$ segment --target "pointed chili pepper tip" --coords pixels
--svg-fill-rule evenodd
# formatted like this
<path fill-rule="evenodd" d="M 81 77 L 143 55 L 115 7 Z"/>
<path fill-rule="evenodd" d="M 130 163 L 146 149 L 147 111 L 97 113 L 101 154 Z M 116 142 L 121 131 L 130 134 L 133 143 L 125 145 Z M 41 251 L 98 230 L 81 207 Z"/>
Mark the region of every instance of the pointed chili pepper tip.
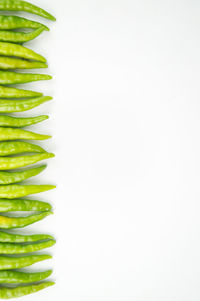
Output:
<path fill-rule="evenodd" d="M 40 169 L 42 171 L 47 168 L 47 164 L 43 164 L 39 166 L 38 169 Z"/>
<path fill-rule="evenodd" d="M 50 75 L 46 75 L 46 79 L 49 80 L 51 80 L 53 77 Z"/>
<path fill-rule="evenodd" d="M 53 271 L 52 269 L 48 269 L 50 270 L 46 270 L 46 274 L 50 275 L 48 276 L 52 275 Z"/>
<path fill-rule="evenodd" d="M 50 30 L 46 25 L 42 25 L 42 27 L 43 27 L 45 31 L 50 31 Z"/>
<path fill-rule="evenodd" d="M 49 119 L 49 116 L 47 115 L 41 115 L 41 117 L 45 120 Z"/>
<path fill-rule="evenodd" d="M 53 153 L 47 153 L 49 154 L 49 158 L 51 158 L 55 157 L 55 154 Z"/>
<path fill-rule="evenodd" d="M 43 98 L 42 96 L 43 100 L 48 101 L 53 99 L 53 97 L 51 96 L 43 96 Z"/>
<path fill-rule="evenodd" d="M 49 117 L 48 115 L 41 115 L 37 118 L 39 119 L 40 116 L 40 121 L 44 121 L 50 118 Z"/>
<path fill-rule="evenodd" d="M 52 21 L 56 21 L 56 17 L 52 16 L 54 15 L 48 14 L 49 19 Z"/>

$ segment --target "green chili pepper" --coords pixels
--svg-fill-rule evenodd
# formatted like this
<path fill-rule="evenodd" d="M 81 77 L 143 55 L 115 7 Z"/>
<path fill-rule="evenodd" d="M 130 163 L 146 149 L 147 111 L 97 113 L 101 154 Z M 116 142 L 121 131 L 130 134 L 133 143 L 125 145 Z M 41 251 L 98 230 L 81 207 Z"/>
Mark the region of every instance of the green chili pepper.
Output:
<path fill-rule="evenodd" d="M 22 211 L 39 211 L 43 212 L 45 211 L 49 211 L 53 208 L 52 207 L 49 203 L 40 201 L 23 199 L 14 199 L 10 200 L 6 199 L 0 199 L 0 212 Z"/>
<path fill-rule="evenodd" d="M 39 134 L 32 132 L 21 129 L 16 128 L 12 128 L 0 127 L 0 141 L 5 141 L 19 139 L 37 140 L 45 140 L 51 138 L 51 137 L 52 136 Z"/>
<path fill-rule="evenodd" d="M 49 118 L 47 115 L 43 115 L 34 117 L 24 118 L 19 118 L 11 116 L 5 115 L 0 115 L 0 127 L 23 127 L 32 125 L 43 121 Z"/>
<path fill-rule="evenodd" d="M 14 58 L 6 57 L 1 57 L 0 55 L 0 69 L 6 70 L 13 69 L 33 69 L 42 68 L 46 68 L 48 67 L 46 63 L 40 62 L 30 61 L 23 59 Z"/>
<path fill-rule="evenodd" d="M 41 147 L 37 145 L 26 142 L 18 141 L 10 141 L 6 142 L 0 142 L 0 156 L 5 156 L 14 155 L 22 153 L 46 153 L 46 151 Z M 40 157 L 29 158 L 31 162 L 35 163 L 40 161 L 41 157 L 39 156 Z M 10 158 L 6 159 L 9 164 L 12 163 L 12 164 L 17 161 L 13 158 L 8 159 Z M 18 166 L 12 167 L 15 168 L 22 167 L 28 165 L 28 164 L 23 165 L 19 164 L 21 165 L 17 167 Z M 0 165 L 2 165 L 3 161 L 0 157 Z M 37 160 L 34 162 L 34 158 Z M 25 160 L 28 157 L 24 158 L 24 159 Z M 32 164 L 34 164 L 33 163 L 29 163 Z M 3 165 L 4 167 L 6 166 L 4 165 Z M 22 160 L 23 161 L 23 157 Z"/>
<path fill-rule="evenodd" d="M 14 157 L 0 157 L 0 170 L 7 170 L 14 169 L 27 166 L 38 162 L 42 160 L 44 160 L 55 157 L 54 156 L 54 154 L 45 152 L 47 153 L 41 153 L 33 155 L 29 155 Z"/>
<path fill-rule="evenodd" d="M 48 270 L 43 272 L 32 273 L 28 273 L 10 270 L 6 271 L 0 271 L 0 283 L 8 283 L 12 284 L 25 283 L 30 283 L 37 282 L 43 280 L 47 278 L 52 274 L 52 270 Z"/>
<path fill-rule="evenodd" d="M 13 184 L 11 185 L 6 185 L 0 186 L 0 198 L 4 198 L 11 199 L 23 197 L 32 194 L 34 194 L 43 192 L 56 188 L 54 185 L 21 185 Z"/>
<path fill-rule="evenodd" d="M 45 29 L 44 27 L 41 27 L 37 29 L 30 32 L 21 32 L 9 31 L 5 31 L 1 30 L 0 33 L 0 41 L 5 42 L 18 43 L 22 43 L 30 41 L 34 39 L 40 35 Z"/>
<path fill-rule="evenodd" d="M 40 62 L 46 62 L 46 59 L 42 56 L 38 54 L 32 50 L 25 47 L 21 45 L 14 44 L 12 43 L 0 42 L 0 55 L 5 56 L 19 57 L 25 59 L 34 60 Z M 1 21 L 1 17 L 0 15 L 0 19 Z"/>
<path fill-rule="evenodd" d="M 1 86 L 0 87 L 0 98 L 23 98 L 38 97 L 43 95 L 43 93 L 36 92 L 28 90 L 18 89 L 9 87 Z"/>
<path fill-rule="evenodd" d="M 49 28 L 43 24 L 38 22 L 33 21 L 28 19 L 13 15 L 1 15 L 0 18 L 0 30 L 9 30 L 14 29 L 27 28 L 36 29 L 42 27 L 44 27 L 45 30 L 49 31 Z"/>
<path fill-rule="evenodd" d="M 43 9 L 37 6 L 25 1 L 19 0 L 1 0 L 0 3 L 0 10 L 7 11 L 23 11 L 28 12 L 32 14 L 35 14 L 48 19 L 54 21 L 56 20 L 54 16 L 53 16 L 49 13 Z"/>
<path fill-rule="evenodd" d="M 53 213 L 49 211 L 48 212 L 44 212 L 23 217 L 16 217 L 4 216 L 0 216 L 0 228 L 3 229 L 9 229 L 22 228 L 32 224 L 39 221 L 43 219 L 49 215 Z M 0 269 L 2 269 L 1 266 L 1 259 L 0 262 Z"/>
<path fill-rule="evenodd" d="M 54 240 L 54 237 L 50 235 L 44 234 L 28 235 L 24 235 L 16 234 L 5 232 L 0 232 L 0 242 L 4 242 L 21 243 L 34 242 L 39 241 L 50 240 Z"/>
<path fill-rule="evenodd" d="M 0 171 L 0 185 L 11 184 L 20 182 L 30 178 L 39 174 L 46 168 L 46 165 L 43 165 L 35 168 L 31 168 L 14 172 L 12 172 Z"/>
<path fill-rule="evenodd" d="M 0 112 L 3 113 L 21 112 L 29 110 L 34 108 L 52 99 L 52 97 L 47 96 L 44 96 L 40 97 L 28 99 L 20 100 L 14 100 L 0 99 Z"/>
<path fill-rule="evenodd" d="M 45 282 L 41 282 L 43 283 L 29 285 L 16 287 L 15 288 L 1 287 L 0 290 L 0 298 L 3 299 L 7 299 L 20 297 L 34 293 L 46 288 L 55 284 L 54 282 L 47 281 Z"/>
<path fill-rule="evenodd" d="M 0 71 L 0 84 L 6 85 L 13 84 L 20 84 L 25 83 L 42 80 L 49 80 L 53 78 L 50 75 L 42 74 L 21 73 L 19 73 L 8 71 Z"/>
<path fill-rule="evenodd" d="M 12 269 L 16 269 L 26 267 L 38 262 L 40 262 L 44 260 L 50 259 L 53 257 L 50 255 L 44 254 L 46 255 L 38 255 L 20 256 L 15 257 L 5 256 L 0 256 L 0 270 Z"/>
<path fill-rule="evenodd" d="M 8 254 L 6 255 L 13 254 L 21 254 L 30 253 L 42 250 L 50 247 L 54 245 L 56 241 L 52 240 L 48 240 L 50 241 L 45 241 L 37 243 L 28 244 L 10 243 L 0 243 L 0 254 Z"/>

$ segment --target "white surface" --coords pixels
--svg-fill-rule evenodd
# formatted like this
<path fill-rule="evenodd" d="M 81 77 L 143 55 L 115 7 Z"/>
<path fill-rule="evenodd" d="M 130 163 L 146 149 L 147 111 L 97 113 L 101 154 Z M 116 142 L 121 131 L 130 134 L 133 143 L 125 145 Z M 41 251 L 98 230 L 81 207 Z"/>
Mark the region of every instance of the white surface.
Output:
<path fill-rule="evenodd" d="M 53 276 L 57 282 L 56 286 L 23 300 L 36 300 L 102 301 L 198 301 L 200 297 L 200 221 L 199 217 L 200 203 L 200 144 L 199 140 L 200 118 L 199 84 L 200 72 L 200 3 L 196 0 L 189 1 L 173 0 L 166 1 L 146 0 L 100 0 L 96 1 L 34 0 L 38 4 L 57 16 L 57 23 L 45 22 L 51 26 L 51 32 L 28 44 L 47 57 L 50 65 L 49 72 L 54 75 L 54 81 L 34 84 L 35 89 L 45 90 L 50 94 L 54 94 L 54 101 L 30 112 L 49 112 L 52 119 L 33 128 L 39 131 L 54 134 L 52 141 L 42 143 L 48 150 L 55 151 L 56 159 L 49 161 L 49 168 L 41 177 L 43 182 L 57 183 L 58 187 L 55 192 L 44 194 L 44 199 L 51 199 L 55 207 L 55 215 L 32 227 L 34 231 L 46 231 L 54 233 L 58 240 L 56 247 L 52 250 L 54 257 L 52 264 L 55 272 Z"/>

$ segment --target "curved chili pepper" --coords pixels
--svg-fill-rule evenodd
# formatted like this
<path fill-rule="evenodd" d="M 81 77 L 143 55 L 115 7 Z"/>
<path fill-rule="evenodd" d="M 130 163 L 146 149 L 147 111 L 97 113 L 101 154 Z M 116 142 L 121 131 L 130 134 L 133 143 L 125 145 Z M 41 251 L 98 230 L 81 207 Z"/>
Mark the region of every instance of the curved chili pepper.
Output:
<path fill-rule="evenodd" d="M 0 10 L 7 11 L 24 11 L 33 14 L 35 14 L 48 19 L 54 21 L 56 20 L 54 16 L 53 16 L 49 13 L 43 9 L 37 6 L 25 1 L 19 0 L 1 0 L 0 3 Z"/>
<path fill-rule="evenodd" d="M 45 152 L 46 153 L 41 153 L 34 155 L 29 155 L 14 157 L 0 157 L 0 170 L 7 170 L 14 169 L 27 166 L 38 162 L 42 160 L 46 160 L 47 159 L 52 158 L 55 156 L 54 154 Z"/>
<path fill-rule="evenodd" d="M 0 157 L 0 170 L 6 170 L 18 168 L 27 166 L 38 162 L 42 160 L 46 160 L 50 158 L 53 158 L 55 155 L 51 153 L 43 153 L 39 154 L 26 156 L 12 157 Z"/>
<path fill-rule="evenodd" d="M 34 194 L 43 192 L 56 188 L 56 186 L 54 185 L 22 185 L 13 184 L 9 185 L 6 185 L 0 186 L 0 198 L 4 198 L 11 199 L 23 197 L 32 194 Z"/>
<path fill-rule="evenodd" d="M 37 29 L 30 32 L 21 32 L 9 31 L 5 31 L 1 30 L 0 33 L 0 41 L 5 42 L 18 43 L 22 43 L 30 41 L 34 39 L 40 35 L 45 29 L 44 27 L 41 27 Z"/>
<path fill-rule="evenodd" d="M 47 281 L 45 282 L 41 282 L 43 283 L 29 285 L 16 287 L 15 288 L 1 287 L 0 290 L 0 298 L 5 299 L 15 298 L 20 297 L 34 293 L 46 288 L 55 284 L 54 282 Z"/>
<path fill-rule="evenodd" d="M 38 211 L 43 212 L 52 210 L 52 206 L 49 203 L 40 201 L 23 199 L 14 199 L 10 200 L 6 199 L 0 199 L 0 212 L 22 211 Z"/>
<path fill-rule="evenodd" d="M 38 134 L 33 132 L 27 131 L 22 129 L 14 128 L 0 127 L 0 141 L 4 141 L 13 140 L 17 139 L 17 140 L 21 139 L 36 140 L 45 140 L 51 138 L 51 136 L 47 135 Z"/>
<path fill-rule="evenodd" d="M 21 112 L 29 110 L 34 108 L 48 101 L 52 100 L 52 97 L 47 96 L 43 96 L 41 97 L 33 98 L 29 99 L 19 100 L 14 100 L 0 99 L 0 112 L 3 113 Z"/>
<path fill-rule="evenodd" d="M 23 228 L 34 223 L 39 221 L 53 213 L 51 212 L 47 211 L 49 212 L 44 212 L 23 217 L 16 217 L 4 216 L 0 215 L 0 228 L 3 229 L 8 229 Z M 0 270 L 1 268 L 1 259 L 0 261 Z"/>
<path fill-rule="evenodd" d="M 22 127 L 29 126 L 35 124 L 36 124 L 45 120 L 49 118 L 47 115 L 35 116 L 37 117 L 19 118 L 15 117 L 6 115 L 0 115 L 0 127 Z"/>
<path fill-rule="evenodd" d="M 44 27 L 45 30 L 49 31 L 49 28 L 43 24 L 35 21 L 24 18 L 18 16 L 12 15 L 1 15 L 0 18 L 0 30 L 7 30 L 24 28 L 38 29 L 36 28 Z"/>
<path fill-rule="evenodd" d="M 39 97 L 43 95 L 43 93 L 31 91 L 29 90 L 18 89 L 9 87 L 1 86 L 0 87 L 0 98 L 23 98 Z M 1 99 L 0 100 L 1 102 Z"/>
<path fill-rule="evenodd" d="M 4 242 L 21 243 L 34 242 L 39 241 L 50 240 L 54 240 L 54 237 L 50 235 L 44 234 L 28 235 L 24 235 L 16 234 L 5 232 L 0 231 L 0 242 Z"/>
<path fill-rule="evenodd" d="M 6 85 L 15 84 L 19 84 L 31 82 L 36 81 L 45 80 L 49 80 L 53 78 L 49 75 L 43 74 L 19 73 L 8 71 L 0 71 L 0 84 Z"/>
<path fill-rule="evenodd" d="M 14 44 L 12 43 L 0 42 L 0 55 L 5 56 L 19 57 L 25 59 L 34 60 L 40 62 L 46 62 L 46 59 L 42 56 L 38 54 L 32 50 L 21 45 Z M 1 17 L 0 15 L 0 19 L 1 21 Z M 0 25 L 1 27 L 1 22 Z"/>
<path fill-rule="evenodd" d="M 36 243 L 28 244 L 10 243 L 1 243 L 0 241 L 0 254 L 5 254 L 9 255 L 14 254 L 21 254 L 30 253 L 42 250 L 50 247 L 54 245 L 56 241 L 52 240 L 47 240 L 49 241 L 45 241 Z"/>
<path fill-rule="evenodd" d="M 6 271 L 0 271 L 0 283 L 8 283 L 12 284 L 25 283 L 30 283 L 37 282 L 43 280 L 47 278 L 52 274 L 52 270 L 43 271 L 43 272 L 32 273 L 28 273 L 10 270 Z"/>
<path fill-rule="evenodd" d="M 0 171 L 0 185 L 5 185 L 9 184 L 18 183 L 25 180 L 37 175 L 41 173 L 46 167 L 46 165 L 43 165 L 38 167 L 26 169 L 13 172 Z M 1 204 L 2 202 L 0 200 L 0 207 L 1 209 Z"/>
<path fill-rule="evenodd" d="M 46 63 L 33 61 L 29 61 L 24 59 L 15 58 L 5 57 L 1 57 L 0 55 L 0 69 L 4 70 L 23 69 L 31 69 L 46 68 L 48 67 Z"/>
<path fill-rule="evenodd" d="M 2 156 L 17 155 L 15 154 L 26 153 L 46 153 L 46 151 L 41 147 L 37 145 L 31 143 L 20 141 L 9 141 L 7 142 L 0 142 L 0 157 Z M 15 166 L 14 168 L 22 167 L 27 165 L 30 163 L 23 165 L 20 164 L 20 166 L 19 167 L 17 163 L 16 166 L 15 165 L 15 164 L 17 160 L 13 158 L 8 158 L 7 163 L 8 163 Z M 41 156 L 32 158 L 29 157 L 31 164 L 38 162 L 41 158 Z M 0 159 L 0 166 L 4 166 L 5 167 L 4 161 Z M 46 156 L 45 159 L 47 159 Z M 25 158 L 24 158 L 25 160 L 27 159 Z"/>
<path fill-rule="evenodd" d="M 46 255 L 36 255 L 22 256 L 12 257 L 4 256 L 0 256 L 0 270 L 12 269 L 16 269 L 26 267 L 38 262 L 53 258 L 52 257 L 51 255 L 44 254 Z"/>

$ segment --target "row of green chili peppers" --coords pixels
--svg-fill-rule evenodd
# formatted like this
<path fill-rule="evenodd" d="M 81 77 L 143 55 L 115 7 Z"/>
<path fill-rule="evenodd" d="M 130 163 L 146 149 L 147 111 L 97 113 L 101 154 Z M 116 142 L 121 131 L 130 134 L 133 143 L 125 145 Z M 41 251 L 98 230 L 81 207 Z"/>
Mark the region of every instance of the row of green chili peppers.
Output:
<path fill-rule="evenodd" d="M 45 115 L 33 117 L 19 117 L 0 114 L 0 211 L 2 215 L 0 215 L 0 298 L 6 299 L 18 297 L 33 293 L 45 288 L 54 284 L 52 281 L 41 281 L 52 275 L 52 270 L 37 272 L 26 272 L 18 269 L 26 267 L 38 262 L 52 258 L 47 254 L 27 254 L 48 248 L 55 244 L 55 240 L 53 236 L 45 234 L 29 235 L 24 235 L 7 232 L 3 229 L 11 229 L 22 228 L 39 221 L 52 213 L 52 207 L 49 203 L 40 201 L 23 198 L 29 195 L 46 191 L 56 187 L 52 185 L 27 185 L 19 184 L 23 181 L 39 174 L 46 168 L 45 164 L 24 169 L 19 169 L 53 157 L 54 154 L 46 152 L 42 147 L 24 140 L 45 140 L 52 136 L 40 134 L 25 130 L 23 128 L 46 120 L 49 117 Z M 48 80 L 52 77 L 46 74 L 24 73 L 16 72 L 15 70 L 24 69 L 47 68 L 47 61 L 43 56 L 22 45 L 22 43 L 32 40 L 41 34 L 44 30 L 48 31 L 50 29 L 41 23 L 14 15 L 0 15 L 0 113 L 11 113 L 27 111 L 36 107 L 53 98 L 38 92 L 10 87 L 9 85 L 25 83 L 41 80 Z M 53 21 L 55 21 L 54 17 L 44 10 L 28 2 L 19 0 L 0 0 L 0 11 L 22 11 L 38 15 Z M 4 215 L 14 211 L 27 211 L 32 213 L 26 216 L 20 216 Z"/>

